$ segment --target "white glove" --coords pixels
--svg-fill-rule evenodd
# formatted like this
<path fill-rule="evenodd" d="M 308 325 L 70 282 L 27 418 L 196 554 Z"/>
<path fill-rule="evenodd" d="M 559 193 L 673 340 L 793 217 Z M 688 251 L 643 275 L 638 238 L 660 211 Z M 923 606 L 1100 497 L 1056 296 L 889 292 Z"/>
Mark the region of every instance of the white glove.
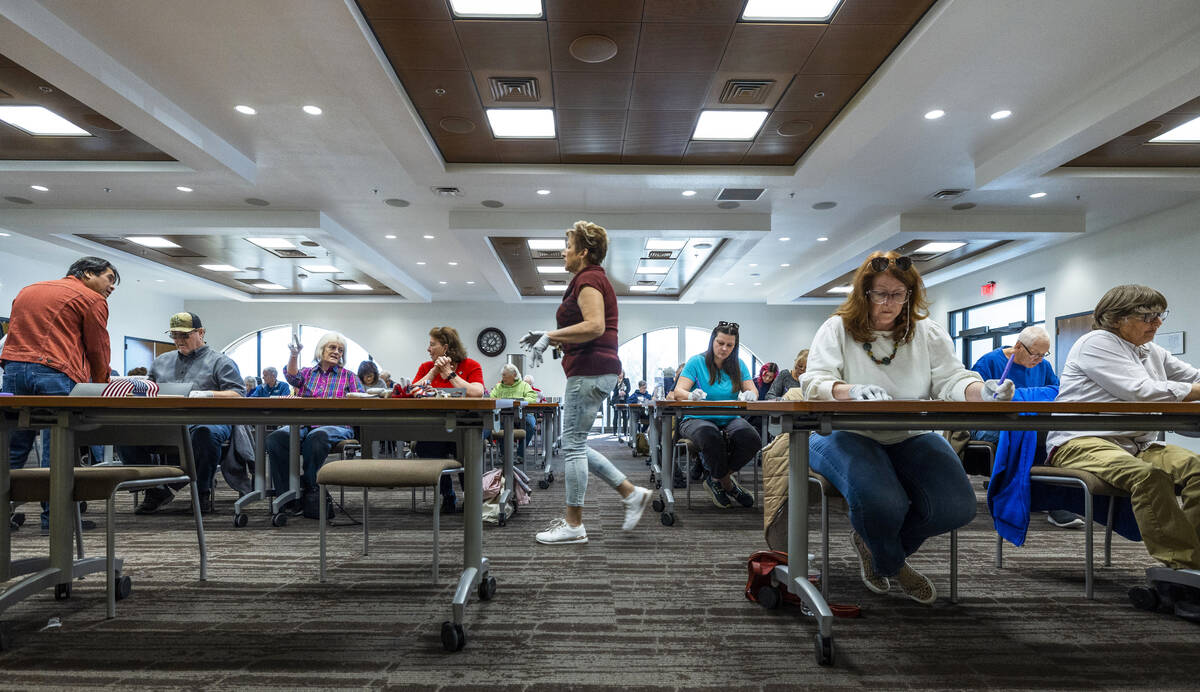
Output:
<path fill-rule="evenodd" d="M 739 400 L 745 402 L 752 402 L 757 400 L 757 396 L 756 392 L 750 391 L 742 391 L 738 397 Z"/>
<path fill-rule="evenodd" d="M 984 380 L 982 396 L 983 400 L 1011 401 L 1015 392 L 1015 383 L 1010 379 L 1006 379 L 1002 382 L 994 379 Z"/>
<path fill-rule="evenodd" d="M 693 401 L 698 401 L 703 400 L 707 398 L 707 393 L 703 390 L 698 388 L 694 388 L 689 394 L 689 399 Z"/>
<path fill-rule="evenodd" d="M 849 395 L 852 400 L 891 400 L 892 398 L 884 388 L 877 385 L 861 384 L 856 384 L 851 387 Z"/>
<path fill-rule="evenodd" d="M 214 392 L 209 390 L 191 390 L 188 395 L 189 398 L 210 398 L 214 397 Z"/>
<path fill-rule="evenodd" d="M 550 340 L 547 331 L 531 331 L 520 339 L 520 345 L 530 351 L 530 359 L 531 365 L 535 367 L 540 365 L 543 359 L 544 352 L 549 346 Z"/>

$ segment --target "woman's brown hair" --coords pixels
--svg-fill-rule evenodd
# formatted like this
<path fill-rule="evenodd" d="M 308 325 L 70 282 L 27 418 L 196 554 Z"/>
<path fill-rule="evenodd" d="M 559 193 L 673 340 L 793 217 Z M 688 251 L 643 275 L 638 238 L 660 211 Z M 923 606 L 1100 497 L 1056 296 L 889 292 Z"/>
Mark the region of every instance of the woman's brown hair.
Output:
<path fill-rule="evenodd" d="M 1167 301 L 1164 295 L 1155 289 L 1142 285 L 1130 284 L 1117 286 L 1107 291 L 1097 304 L 1093 312 L 1092 329 L 1119 333 L 1119 324 L 1124 318 L 1136 314 L 1139 310 L 1156 311 L 1167 310 Z"/>
<path fill-rule="evenodd" d="M 608 240 L 606 231 L 603 227 L 587 221 L 582 220 L 575 222 L 572 228 L 567 230 L 566 235 L 573 243 L 577 250 L 584 250 L 586 258 L 589 264 L 599 265 L 606 257 L 608 245 Z"/>
<path fill-rule="evenodd" d="M 453 327 L 443 326 L 430 329 L 429 336 L 435 339 L 446 347 L 447 351 L 446 356 L 450 358 L 453 363 L 458 364 L 467 359 L 467 353 L 457 332 Z"/>
<path fill-rule="evenodd" d="M 875 276 L 887 274 L 900 281 L 910 292 L 904 309 L 896 319 L 892 332 L 892 338 L 897 344 L 911 341 L 916 321 L 928 318 L 928 302 L 921 277 L 914 266 L 906 270 L 899 270 L 894 261 L 882 272 L 876 272 L 871 265 L 873 259 L 883 257 L 894 260 L 902 256 L 894 251 L 876 251 L 869 256 L 857 270 L 852 281 L 852 291 L 834 314 L 841 317 L 846 331 L 855 342 L 866 343 L 875 341 L 870 319 L 870 299 L 867 292 L 873 288 Z"/>

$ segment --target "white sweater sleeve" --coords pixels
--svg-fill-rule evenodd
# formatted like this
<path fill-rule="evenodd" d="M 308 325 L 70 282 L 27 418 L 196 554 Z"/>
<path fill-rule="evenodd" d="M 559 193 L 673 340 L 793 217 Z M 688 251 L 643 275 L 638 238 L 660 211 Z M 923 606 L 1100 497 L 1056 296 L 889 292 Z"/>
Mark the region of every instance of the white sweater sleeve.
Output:
<path fill-rule="evenodd" d="M 963 367 L 948 335 L 941 326 L 929 320 L 923 320 L 929 327 L 927 332 L 928 340 L 927 345 L 931 370 L 931 395 L 933 399 L 953 401 L 965 401 L 965 390 L 971 383 L 982 381 L 980 374 Z"/>
<path fill-rule="evenodd" d="M 1192 389 L 1189 383 L 1176 381 L 1160 381 L 1153 378 L 1143 365 L 1123 351 L 1116 338 L 1090 338 L 1078 352 L 1076 363 L 1085 375 L 1118 401 L 1182 401 Z M 1178 365 L 1171 365 L 1174 369 L 1178 370 Z"/>
<path fill-rule="evenodd" d="M 800 377 L 800 384 L 806 400 L 833 400 L 833 385 L 843 382 L 845 367 L 844 349 L 846 337 L 841 318 L 835 315 L 824 322 L 818 330 L 810 347 L 806 372 Z"/>

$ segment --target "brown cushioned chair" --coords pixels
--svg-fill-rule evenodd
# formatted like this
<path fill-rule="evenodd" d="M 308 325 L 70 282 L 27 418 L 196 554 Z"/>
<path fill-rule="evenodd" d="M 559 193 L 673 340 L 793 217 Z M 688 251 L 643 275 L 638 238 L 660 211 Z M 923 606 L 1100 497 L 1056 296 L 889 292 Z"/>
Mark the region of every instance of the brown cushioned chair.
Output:
<path fill-rule="evenodd" d="M 443 475 L 457 473 L 463 470 L 462 464 L 454 459 L 354 459 L 328 462 L 321 467 L 317 474 L 318 492 L 323 496 L 327 486 L 360 487 L 363 493 L 363 555 L 367 555 L 369 550 L 368 488 L 412 488 L 415 508 L 415 488 L 432 487 L 436 489 Z M 440 503 L 434 502 L 433 517 L 433 561 L 432 574 L 434 584 L 438 582 L 439 555 Z M 327 506 L 325 502 L 320 502 L 320 581 L 325 582 L 326 558 Z"/>
<path fill-rule="evenodd" d="M 488 435 L 488 440 L 492 443 L 488 448 L 489 463 L 491 468 L 495 468 L 497 460 L 502 448 L 504 436 L 503 430 L 491 430 Z M 522 428 L 514 428 L 513 433 L 514 444 L 519 440 L 526 440 L 526 431 Z"/>

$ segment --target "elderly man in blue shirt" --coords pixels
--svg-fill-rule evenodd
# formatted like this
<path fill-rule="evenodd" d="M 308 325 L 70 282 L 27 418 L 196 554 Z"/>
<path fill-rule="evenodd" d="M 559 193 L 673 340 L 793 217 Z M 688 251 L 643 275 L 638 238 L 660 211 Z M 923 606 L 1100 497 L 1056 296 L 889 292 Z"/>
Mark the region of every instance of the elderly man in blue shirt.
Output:
<path fill-rule="evenodd" d="M 275 396 L 287 396 L 291 394 L 290 386 L 285 382 L 278 379 L 278 369 L 270 365 L 262 371 L 262 384 L 258 385 L 249 396 L 263 398 Z"/>

